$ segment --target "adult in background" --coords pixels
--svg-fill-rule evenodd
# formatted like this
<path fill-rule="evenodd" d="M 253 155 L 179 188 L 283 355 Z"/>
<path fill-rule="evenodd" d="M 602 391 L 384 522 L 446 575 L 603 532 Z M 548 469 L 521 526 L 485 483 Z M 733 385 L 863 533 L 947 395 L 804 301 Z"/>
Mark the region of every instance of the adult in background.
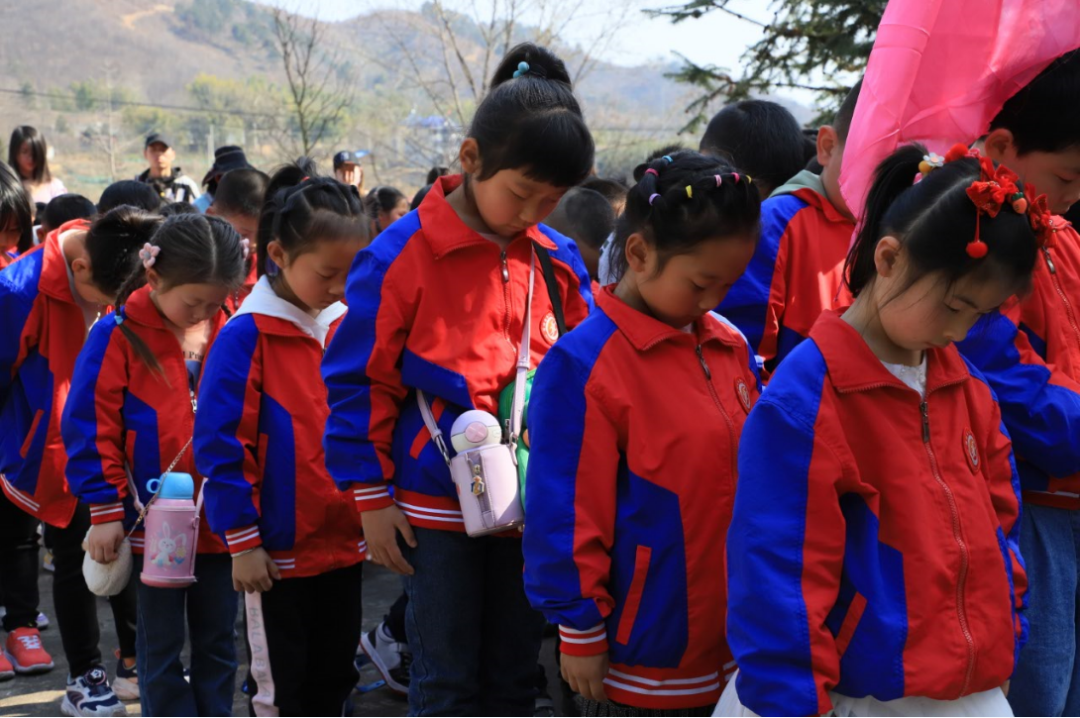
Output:
<path fill-rule="evenodd" d="M 9 144 L 8 164 L 16 170 L 33 203 L 46 203 L 55 197 L 67 192 L 64 185 L 59 179 L 53 178 L 48 166 L 47 157 L 47 143 L 44 136 L 32 126 L 22 125 L 13 130 Z"/>
<path fill-rule="evenodd" d="M 238 146 L 231 145 L 219 147 L 215 151 L 214 163 L 202 180 L 202 184 L 207 190 L 192 203 L 200 213 L 205 213 L 212 204 L 216 195 L 218 184 L 225 173 L 237 169 L 255 169 L 247 160 L 243 149 Z"/>
<path fill-rule="evenodd" d="M 161 199 L 167 202 L 193 202 L 199 195 L 199 188 L 192 179 L 183 174 L 179 166 L 173 167 L 176 156 L 171 141 L 162 134 L 157 132 L 147 135 L 144 146 L 144 156 L 150 167 L 134 179 L 152 187 Z"/>
<path fill-rule="evenodd" d="M 336 179 L 344 184 L 355 186 L 363 197 L 364 170 L 360 161 L 362 157 L 360 152 L 346 151 L 340 151 L 333 156 L 334 175 Z"/>

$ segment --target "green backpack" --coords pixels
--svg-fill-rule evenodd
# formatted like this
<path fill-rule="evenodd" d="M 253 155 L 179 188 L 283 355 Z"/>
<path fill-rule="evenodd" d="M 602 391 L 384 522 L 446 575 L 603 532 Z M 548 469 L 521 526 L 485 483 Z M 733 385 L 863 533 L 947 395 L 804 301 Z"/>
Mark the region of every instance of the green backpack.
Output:
<path fill-rule="evenodd" d="M 526 374 L 524 409 L 521 436 L 516 448 L 521 502 L 525 503 L 527 469 L 529 456 L 528 427 L 528 408 L 535 372 L 534 368 Z M 534 243 L 538 260 L 540 264 L 558 328 L 558 333 L 561 338 L 566 332 L 566 327 L 562 304 L 549 253 L 544 247 Z M 499 404 L 499 420 L 505 427 L 511 416 L 514 393 L 514 385 L 512 383 L 501 392 Z"/>

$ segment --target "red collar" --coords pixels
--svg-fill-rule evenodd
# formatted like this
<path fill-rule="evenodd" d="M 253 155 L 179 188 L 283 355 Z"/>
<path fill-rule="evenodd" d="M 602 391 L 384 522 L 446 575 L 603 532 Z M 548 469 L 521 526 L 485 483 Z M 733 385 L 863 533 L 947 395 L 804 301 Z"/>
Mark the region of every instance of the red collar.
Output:
<path fill-rule="evenodd" d="M 122 310 L 125 318 L 152 329 L 169 330 L 165 323 L 164 319 L 155 306 L 150 296 L 151 289 L 147 284 L 131 294 Z M 211 336 L 215 335 L 225 322 L 226 318 L 225 313 L 220 310 L 211 318 L 212 326 Z"/>
<path fill-rule="evenodd" d="M 488 245 L 493 244 L 464 223 L 446 200 L 446 196 L 465 182 L 463 174 L 440 177 L 435 183 L 419 207 L 419 215 L 424 237 L 438 260 L 454 250 L 467 246 L 479 244 Z M 557 245 L 551 240 L 536 226 L 532 226 L 511 242 L 516 243 L 526 237 L 551 251 L 557 250 Z"/>
<path fill-rule="evenodd" d="M 733 332 L 726 331 L 720 321 L 703 317 L 695 320 L 693 334 L 682 331 L 632 308 L 614 294 L 615 284 L 604 287 L 597 298 L 598 305 L 637 350 L 644 352 L 663 342 L 671 340 L 699 344 L 704 344 L 715 341 L 734 347 L 742 345 Z"/>
<path fill-rule="evenodd" d="M 68 263 L 59 241 L 59 235 L 72 230 L 87 231 L 90 226 L 88 220 L 78 219 L 66 223 L 48 234 L 42 248 L 43 254 L 41 275 L 39 281 L 39 291 L 55 299 L 72 304 L 76 303 L 72 293 L 71 282 L 68 273 Z"/>
<path fill-rule="evenodd" d="M 823 312 L 811 330 L 810 335 L 824 357 L 833 386 L 841 393 L 868 390 L 885 386 L 908 387 L 887 370 L 880 359 L 876 356 L 856 329 L 842 319 L 845 309 Z M 970 375 L 966 365 L 954 345 L 943 349 L 927 349 L 927 394 L 942 387 L 966 381 Z"/>

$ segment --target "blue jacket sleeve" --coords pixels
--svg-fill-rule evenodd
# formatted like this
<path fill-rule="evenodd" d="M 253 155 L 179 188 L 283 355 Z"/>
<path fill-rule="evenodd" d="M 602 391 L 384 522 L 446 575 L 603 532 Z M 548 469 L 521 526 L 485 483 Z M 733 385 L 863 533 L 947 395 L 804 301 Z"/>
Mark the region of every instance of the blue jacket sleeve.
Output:
<path fill-rule="evenodd" d="M 25 325 L 32 308 L 32 302 L 18 293 L 15 288 L 3 280 L 8 278 L 6 270 L 0 276 L 0 406 L 6 404 L 22 343 L 21 339 Z"/>

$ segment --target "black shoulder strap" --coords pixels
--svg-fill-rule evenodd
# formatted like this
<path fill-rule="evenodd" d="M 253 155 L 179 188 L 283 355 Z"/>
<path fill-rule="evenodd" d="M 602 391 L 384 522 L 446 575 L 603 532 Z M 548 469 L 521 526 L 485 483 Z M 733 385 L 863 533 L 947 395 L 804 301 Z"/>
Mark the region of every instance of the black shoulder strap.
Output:
<path fill-rule="evenodd" d="M 557 281 L 555 275 L 551 257 L 547 249 L 534 241 L 535 250 L 539 260 L 560 336 L 566 335 L 567 331 L 561 298 Z"/>

